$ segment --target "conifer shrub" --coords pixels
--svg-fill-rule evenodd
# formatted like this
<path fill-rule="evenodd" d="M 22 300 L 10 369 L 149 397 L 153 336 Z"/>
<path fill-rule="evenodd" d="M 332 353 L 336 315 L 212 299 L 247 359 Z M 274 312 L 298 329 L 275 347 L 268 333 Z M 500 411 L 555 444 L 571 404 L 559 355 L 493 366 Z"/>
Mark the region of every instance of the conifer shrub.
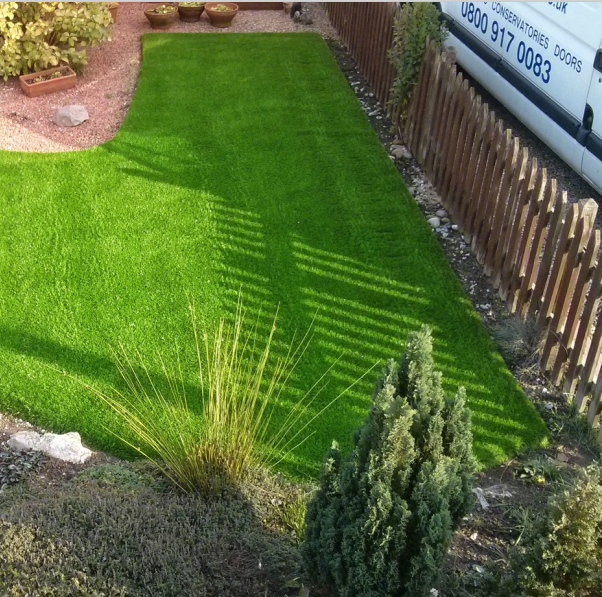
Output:
<path fill-rule="evenodd" d="M 405 118 L 410 99 L 417 82 L 422 59 L 426 48 L 427 38 L 441 45 L 447 34 L 447 29 L 445 25 L 440 19 L 440 12 L 433 3 L 417 2 L 403 2 L 394 24 L 393 46 L 389 53 L 389 57 L 396 70 L 396 77 L 393 84 L 393 97 L 400 109 L 400 115 Z"/>
<path fill-rule="evenodd" d="M 471 478 L 475 467 L 470 426 L 470 414 L 465 405 L 465 393 L 462 387 L 454 398 L 445 398 L 441 383 L 441 373 L 434 370 L 431 331 L 425 325 L 420 331 L 409 335 L 405 355 L 399 363 L 389 359 L 373 392 L 371 408 L 364 424 L 354 434 L 352 452 L 344 459 L 335 443 L 327 455 L 320 475 L 320 486 L 308 506 L 302 555 L 306 572 L 311 581 L 325 588 L 333 595 L 355 596 L 424 595 L 431 589 L 448 546 L 453 530 L 472 505 Z"/>
<path fill-rule="evenodd" d="M 602 469 L 597 465 L 584 470 L 572 488 L 561 492 L 550 499 L 545 516 L 530 527 L 521 543 L 514 548 L 510 555 L 508 569 L 502 572 L 494 567 L 486 583 L 482 594 L 493 595 L 519 595 L 543 597 L 574 597 L 597 596 L 602 594 Z"/>
<path fill-rule="evenodd" d="M 109 38 L 108 27 L 113 22 L 106 2 L 1 2 L 0 7 L 0 75 L 6 80 L 10 76 L 43 70 L 66 62 L 78 71 L 86 64 L 86 48 L 96 45 Z"/>

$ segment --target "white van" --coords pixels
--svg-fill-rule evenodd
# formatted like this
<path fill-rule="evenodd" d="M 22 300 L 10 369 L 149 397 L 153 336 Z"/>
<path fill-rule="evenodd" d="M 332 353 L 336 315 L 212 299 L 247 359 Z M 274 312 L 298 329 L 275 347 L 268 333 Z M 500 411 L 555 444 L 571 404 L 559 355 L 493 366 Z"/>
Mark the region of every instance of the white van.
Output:
<path fill-rule="evenodd" d="M 439 4 L 450 31 L 446 46 L 455 48 L 458 63 L 598 191 L 602 192 L 602 3 L 561 2 L 443 2 Z"/>

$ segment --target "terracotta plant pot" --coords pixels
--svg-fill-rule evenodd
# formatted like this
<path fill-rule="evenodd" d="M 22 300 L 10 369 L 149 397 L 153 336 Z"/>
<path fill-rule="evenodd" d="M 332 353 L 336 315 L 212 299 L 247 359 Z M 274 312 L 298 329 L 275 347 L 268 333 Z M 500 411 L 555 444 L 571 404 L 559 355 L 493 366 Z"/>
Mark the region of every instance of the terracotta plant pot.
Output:
<path fill-rule="evenodd" d="M 116 21 L 118 12 L 119 4 L 118 2 L 109 2 L 111 3 L 107 3 L 109 11 L 111 14 L 114 23 Z"/>
<path fill-rule="evenodd" d="M 237 4 L 229 2 L 209 2 L 205 4 L 205 10 L 213 26 L 222 28 L 229 27 L 237 13 L 239 8 Z M 225 6 L 230 10 L 224 11 L 218 11 L 214 9 L 217 5 Z"/>
<path fill-rule="evenodd" d="M 21 88 L 27 96 L 32 97 L 64 90 L 74 87 L 76 81 L 77 75 L 70 67 L 65 65 L 38 72 L 22 75 L 19 77 Z M 54 78 L 48 78 L 45 80 L 34 82 L 35 78 L 45 78 L 57 73 L 62 73 L 62 76 Z"/>
<path fill-rule="evenodd" d="M 196 22 L 200 21 L 201 15 L 205 7 L 204 5 L 193 7 L 187 6 L 183 6 L 179 4 L 178 9 L 179 16 L 181 21 L 186 22 Z"/>
<path fill-rule="evenodd" d="M 149 21 L 152 29 L 167 29 L 175 23 L 178 13 L 176 4 L 170 3 L 152 3 L 145 6 L 144 14 Z M 159 13 L 153 12 L 156 8 L 162 6 L 169 6 L 173 8 L 172 12 L 164 13 Z"/>

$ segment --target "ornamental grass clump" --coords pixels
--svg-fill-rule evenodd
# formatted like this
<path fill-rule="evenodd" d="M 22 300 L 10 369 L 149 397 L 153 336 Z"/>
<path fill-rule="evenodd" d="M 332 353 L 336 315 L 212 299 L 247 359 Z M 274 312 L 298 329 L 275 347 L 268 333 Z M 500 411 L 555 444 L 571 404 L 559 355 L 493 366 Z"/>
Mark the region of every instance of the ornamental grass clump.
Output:
<path fill-rule="evenodd" d="M 153 462 L 175 484 L 184 491 L 218 493 L 225 487 L 239 485 L 254 469 L 277 465 L 310 436 L 305 431 L 317 417 L 337 399 L 340 395 L 311 417 L 309 409 L 320 392 L 320 387 L 330 367 L 294 406 L 283 421 L 272 425 L 272 415 L 293 372 L 308 347 L 311 327 L 295 347 L 291 346 L 285 356 L 274 359 L 271 352 L 276 326 L 275 317 L 265 340 L 261 339 L 257 324 L 249 331 L 245 325 L 245 315 L 240 299 L 233 324 L 221 319 L 213 332 L 199 329 L 195 308 L 191 305 L 192 324 L 196 346 L 199 387 L 195 395 L 187 395 L 180 361 L 170 370 L 159 356 L 168 392 L 161 391 L 143 360 L 132 361 L 123 349 L 116 357 L 117 366 L 128 388 L 128 393 L 118 392 L 111 396 L 92 388 L 123 420 L 137 442 L 118 435 L 122 441 Z"/>
<path fill-rule="evenodd" d="M 109 27 L 112 22 L 112 17 L 106 4 L 101 2 L 0 2 L 0 74 L 6 81 L 9 77 L 43 70 L 61 63 L 67 63 L 76 70 L 81 70 L 86 63 L 86 48 L 97 45 L 109 38 Z"/>
<path fill-rule="evenodd" d="M 352 452 L 344 459 L 335 443 L 326 458 L 321 474 L 319 489 L 308 506 L 302 556 L 309 579 L 333 595 L 350 596 L 425 596 L 432 587 L 455 527 L 470 508 L 472 502 L 471 479 L 475 466 L 473 454 L 469 412 L 465 405 L 465 393 L 462 387 L 454 398 L 446 398 L 441 387 L 441 373 L 434 371 L 431 334 L 427 326 L 409 335 L 406 352 L 400 363 L 389 360 L 373 392 L 371 409 L 363 426 L 355 432 Z"/>

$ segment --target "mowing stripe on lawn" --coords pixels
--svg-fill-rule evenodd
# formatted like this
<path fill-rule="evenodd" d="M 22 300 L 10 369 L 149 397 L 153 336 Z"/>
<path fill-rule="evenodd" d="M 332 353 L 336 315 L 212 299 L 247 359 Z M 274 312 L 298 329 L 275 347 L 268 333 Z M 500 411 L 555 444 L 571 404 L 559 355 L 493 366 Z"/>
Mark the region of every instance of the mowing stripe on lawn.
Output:
<path fill-rule="evenodd" d="M 91 150 L 58 154 L 0 153 L 0 407 L 57 431 L 78 430 L 91 446 L 124 455 L 124 450 L 109 431 L 123 429 L 112 413 L 69 375 L 104 390 L 121 384 L 110 353 L 120 340 L 130 352 L 138 350 L 158 374 L 155 349 L 173 363 L 177 342 L 183 359 L 186 385 L 191 393 L 198 387 L 188 310 L 188 296 L 209 322 L 233 311 L 239 289 L 252 317 L 262 308 L 262 326 L 279 307 L 279 347 L 287 345 L 296 330 L 305 331 L 315 315 L 312 343 L 275 414 L 274 424 L 283 419 L 296 399 L 342 354 L 312 409 L 314 413 L 379 360 L 399 357 L 408 332 L 426 323 L 434 329 L 435 358 L 449 393 L 464 384 L 472 412 L 476 453 L 483 467 L 499 463 L 523 447 L 540 445 L 546 438 L 545 426 L 503 363 L 449 265 L 426 221 L 408 192 L 322 39 L 315 34 L 152 34 L 143 37 L 143 65 L 136 94 L 125 121 L 114 140 Z M 286 471 L 299 476 L 315 475 L 333 438 L 348 448 L 350 435 L 366 414 L 377 369 L 311 425 L 312 437 L 282 464 Z"/>

